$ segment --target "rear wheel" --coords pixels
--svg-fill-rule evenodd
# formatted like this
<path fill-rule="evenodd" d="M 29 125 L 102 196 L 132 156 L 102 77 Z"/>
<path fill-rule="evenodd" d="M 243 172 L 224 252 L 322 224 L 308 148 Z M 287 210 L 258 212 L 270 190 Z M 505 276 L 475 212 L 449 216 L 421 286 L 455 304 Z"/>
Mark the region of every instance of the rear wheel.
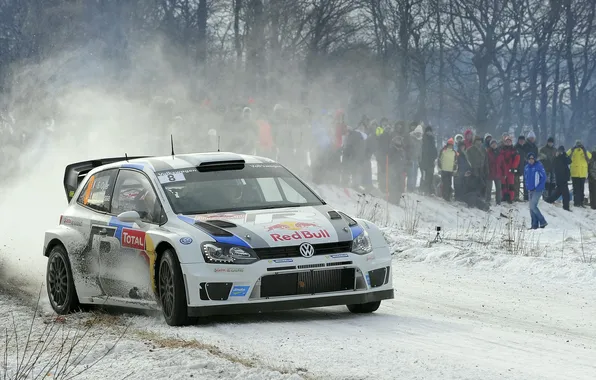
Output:
<path fill-rule="evenodd" d="M 377 302 L 373 302 L 361 304 L 357 304 L 347 305 L 347 307 L 351 313 L 371 313 L 375 311 L 380 307 L 381 301 L 375 301 Z"/>
<path fill-rule="evenodd" d="M 163 314 L 167 324 L 171 326 L 180 326 L 192 323 L 194 320 L 188 317 L 187 303 L 185 286 L 179 262 L 176 255 L 173 251 L 168 249 L 164 253 L 161 258 L 159 265 L 159 278 L 158 283 L 159 297 Z"/>
<path fill-rule="evenodd" d="M 80 309 L 79 300 L 76 291 L 70 264 L 67 253 L 63 246 L 58 245 L 53 247 L 48 257 L 46 276 L 46 286 L 49 299 L 52 307 L 55 312 L 62 315 L 76 311 Z"/>

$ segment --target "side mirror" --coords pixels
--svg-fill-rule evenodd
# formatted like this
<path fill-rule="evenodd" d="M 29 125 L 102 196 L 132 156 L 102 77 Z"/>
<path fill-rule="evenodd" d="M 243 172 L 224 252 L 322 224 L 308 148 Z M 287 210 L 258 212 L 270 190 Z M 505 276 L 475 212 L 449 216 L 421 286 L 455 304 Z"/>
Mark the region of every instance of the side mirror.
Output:
<path fill-rule="evenodd" d="M 141 218 L 140 214 L 136 211 L 127 211 L 123 212 L 117 216 L 117 219 L 122 222 L 131 223 L 140 222 Z"/>

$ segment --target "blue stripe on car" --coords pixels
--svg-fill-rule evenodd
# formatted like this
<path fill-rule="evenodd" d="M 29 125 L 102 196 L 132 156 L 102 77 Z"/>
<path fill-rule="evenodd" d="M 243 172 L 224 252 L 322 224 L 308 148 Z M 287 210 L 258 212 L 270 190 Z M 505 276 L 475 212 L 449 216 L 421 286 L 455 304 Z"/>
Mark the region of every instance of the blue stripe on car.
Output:
<path fill-rule="evenodd" d="M 354 239 L 356 238 L 364 232 L 364 230 L 361 226 L 357 225 L 353 226 L 350 227 L 350 228 L 352 232 L 352 239 Z"/>
<path fill-rule="evenodd" d="M 140 164 L 130 163 L 126 163 L 122 165 L 121 168 L 130 168 L 134 169 L 143 170 L 144 169 L 144 165 Z"/>
<path fill-rule="evenodd" d="M 119 240 L 121 240 L 122 230 L 124 228 L 133 228 L 133 223 L 129 223 L 123 222 L 119 220 L 115 217 L 111 217 L 110 221 L 109 221 L 108 225 L 112 227 L 117 227 L 114 238 L 115 237 Z"/>
<path fill-rule="evenodd" d="M 239 237 L 235 235 L 231 236 L 215 236 L 211 234 L 206 230 L 200 227 L 195 224 L 195 219 L 182 215 L 178 215 L 178 218 L 183 221 L 194 226 L 204 232 L 208 235 L 215 241 L 221 243 L 228 244 L 250 248 L 252 247 L 249 244 Z"/>

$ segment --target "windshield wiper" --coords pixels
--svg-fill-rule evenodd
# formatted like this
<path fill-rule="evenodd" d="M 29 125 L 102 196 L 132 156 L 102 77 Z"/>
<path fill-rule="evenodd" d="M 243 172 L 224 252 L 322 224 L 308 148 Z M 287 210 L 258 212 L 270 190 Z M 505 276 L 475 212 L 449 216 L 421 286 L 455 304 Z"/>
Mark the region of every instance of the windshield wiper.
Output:
<path fill-rule="evenodd" d="M 302 207 L 306 205 L 296 204 L 292 204 L 290 205 L 284 205 L 266 206 L 258 208 L 260 209 L 270 209 L 281 208 L 285 208 Z"/>

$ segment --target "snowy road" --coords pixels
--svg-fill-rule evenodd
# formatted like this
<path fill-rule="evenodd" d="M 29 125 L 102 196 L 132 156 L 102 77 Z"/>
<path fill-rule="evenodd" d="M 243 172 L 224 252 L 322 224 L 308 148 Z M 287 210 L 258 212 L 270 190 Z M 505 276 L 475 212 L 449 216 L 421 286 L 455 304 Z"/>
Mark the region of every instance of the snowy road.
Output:
<path fill-rule="evenodd" d="M 562 288 L 539 278 L 522 278 L 494 273 L 431 266 L 427 263 L 400 263 L 396 267 L 395 286 L 397 298 L 383 304 L 377 313 L 367 316 L 354 316 L 342 307 L 280 313 L 263 316 L 221 318 L 207 325 L 175 329 L 168 328 L 147 317 L 133 317 L 135 327 L 162 334 L 216 345 L 225 352 L 247 359 L 255 359 L 268 366 L 290 370 L 305 369 L 311 377 L 330 379 L 503 379 L 596 379 L 596 326 L 593 319 L 596 314 L 596 296 L 593 291 L 575 287 Z"/>
<path fill-rule="evenodd" d="M 192 375 L 207 378 L 297 379 L 299 374 L 308 379 L 553 379 L 596 379 L 596 296 L 590 284 L 579 283 L 563 285 L 541 275 L 521 276 L 500 270 L 492 271 L 434 263 L 396 260 L 394 268 L 396 299 L 384 302 L 378 312 L 371 315 L 352 315 L 343 307 L 317 309 L 248 316 L 220 317 L 202 325 L 182 328 L 169 328 L 161 318 L 138 315 L 107 315 L 92 335 L 103 336 L 91 357 L 100 356 L 113 343 L 118 332 L 126 325 L 130 326 L 124 340 L 89 372 L 90 379 L 102 374 L 117 377 L 130 371 L 130 379 L 144 379 L 149 371 L 153 378 L 188 378 Z M 17 322 L 31 315 L 26 306 L 15 306 L 15 301 L 0 296 L 0 327 L 12 328 L 11 312 L 16 313 Z M 85 314 L 69 316 L 67 324 L 75 327 L 93 318 Z M 28 322 L 19 327 L 19 336 L 27 336 Z M 114 331 L 106 335 L 105 326 Z"/>

